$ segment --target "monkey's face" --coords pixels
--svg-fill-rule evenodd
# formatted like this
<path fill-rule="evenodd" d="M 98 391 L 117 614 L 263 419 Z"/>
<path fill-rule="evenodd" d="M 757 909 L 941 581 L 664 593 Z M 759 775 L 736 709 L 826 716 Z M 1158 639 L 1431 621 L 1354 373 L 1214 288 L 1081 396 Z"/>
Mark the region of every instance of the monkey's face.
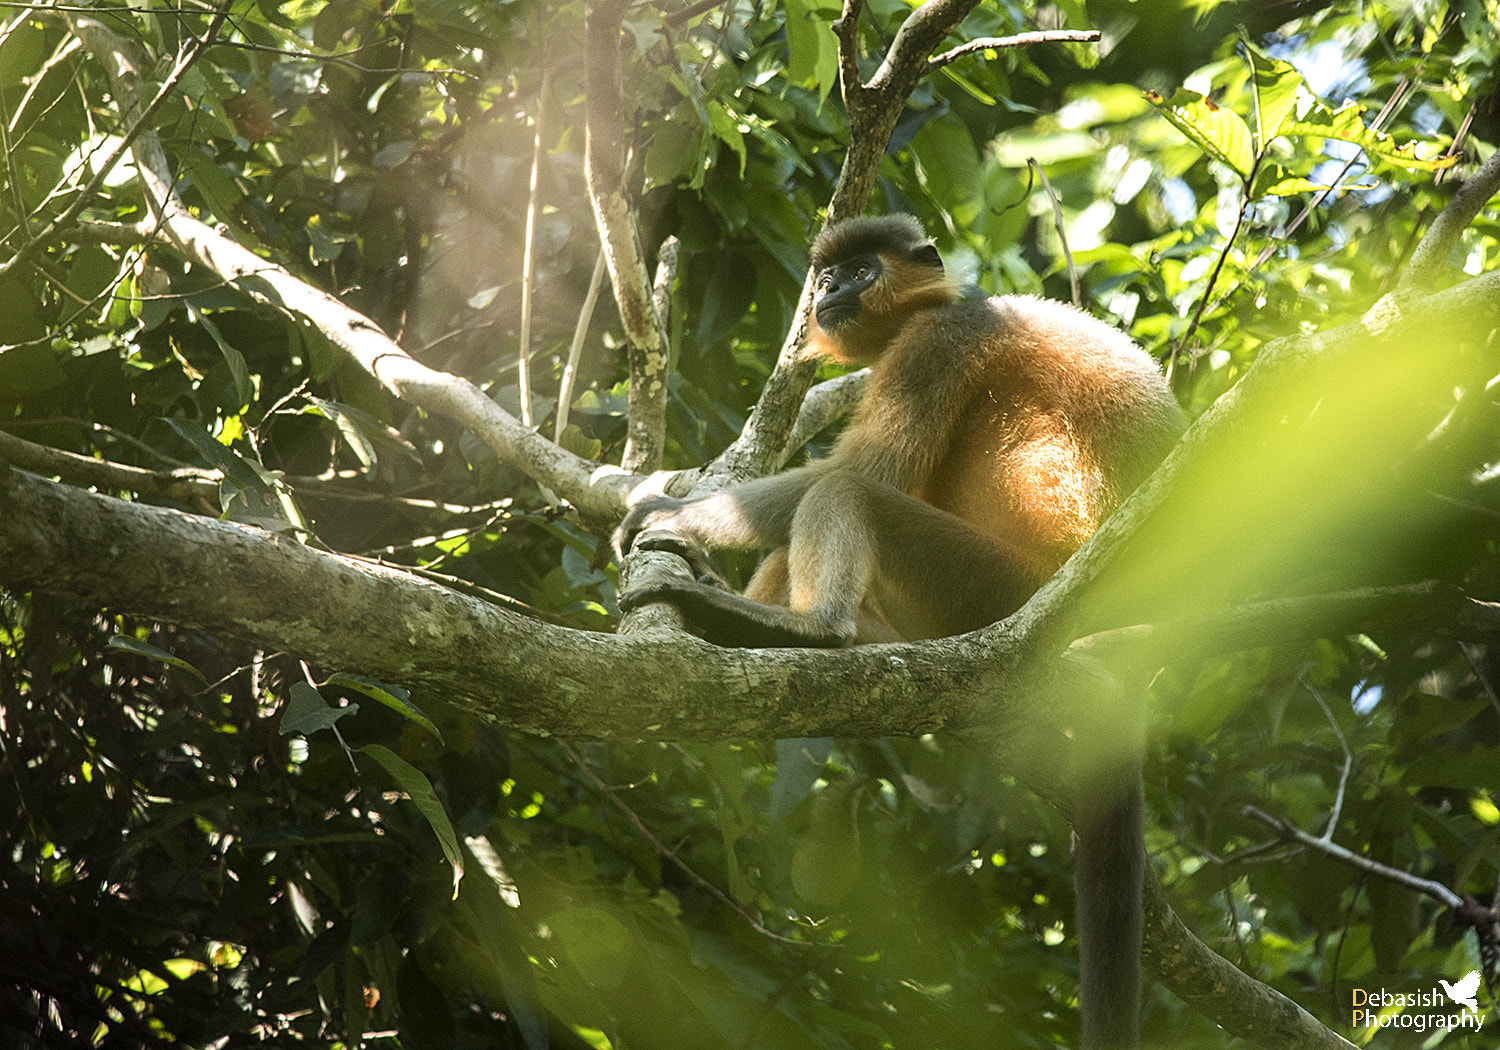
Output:
<path fill-rule="evenodd" d="M 877 255 L 872 253 L 857 255 L 830 265 L 818 273 L 814 286 L 814 304 L 818 326 L 829 335 L 836 335 L 839 329 L 857 320 L 864 308 L 862 295 L 879 281 L 885 267 Z"/>

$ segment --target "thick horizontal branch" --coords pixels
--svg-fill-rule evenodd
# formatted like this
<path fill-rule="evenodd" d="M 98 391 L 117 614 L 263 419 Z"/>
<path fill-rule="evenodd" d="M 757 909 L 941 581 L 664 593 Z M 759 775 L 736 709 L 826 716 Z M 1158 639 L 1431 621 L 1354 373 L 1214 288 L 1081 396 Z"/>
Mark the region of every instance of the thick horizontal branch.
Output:
<path fill-rule="evenodd" d="M 566 629 L 543 623 L 417 578 L 409 573 L 339 556 L 263 530 L 122 500 L 55 483 L 0 465 L 0 585 L 20 590 L 39 589 L 133 614 L 196 626 L 413 688 L 418 704 L 424 696 L 452 703 L 494 723 L 537 734 L 590 738 L 715 740 L 771 737 L 916 735 L 936 731 L 1022 734 L 1027 717 L 1004 670 L 1012 643 L 1004 631 L 917 645 L 870 646 L 840 651 L 722 649 L 683 634 L 631 637 Z"/>
<path fill-rule="evenodd" d="M 219 472 L 195 468 L 182 468 L 164 472 L 116 463 L 34 443 L 0 430 L 0 457 L 13 465 L 42 474 L 53 474 L 105 489 L 130 491 L 204 508 L 217 507 L 220 476 Z"/>

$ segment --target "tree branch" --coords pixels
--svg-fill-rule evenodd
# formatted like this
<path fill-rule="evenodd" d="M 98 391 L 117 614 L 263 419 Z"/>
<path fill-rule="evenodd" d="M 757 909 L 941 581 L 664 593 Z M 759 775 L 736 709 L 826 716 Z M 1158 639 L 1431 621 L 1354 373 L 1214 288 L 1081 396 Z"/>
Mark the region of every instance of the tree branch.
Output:
<path fill-rule="evenodd" d="M 629 371 L 627 441 L 622 466 L 627 472 L 644 473 L 659 468 L 665 441 L 665 414 L 667 390 L 668 342 L 662 318 L 656 310 L 636 222 L 636 211 L 625 185 L 620 63 L 621 21 L 627 4 L 619 0 L 593 0 L 585 6 L 586 181 L 626 339 Z"/>
<path fill-rule="evenodd" d="M 108 461 L 34 443 L 0 430 L 0 457 L 16 466 L 43 474 L 53 474 L 104 489 L 135 492 L 175 501 L 211 512 L 217 508 L 220 476 L 216 471 L 188 468 L 162 472 Z"/>
<path fill-rule="evenodd" d="M 815 435 L 837 419 L 853 411 L 862 397 L 870 375 L 869 368 L 864 368 L 813 386 L 807 393 L 793 427 L 788 437 L 778 469 L 798 450 Z"/>
<path fill-rule="evenodd" d="M 832 26 L 839 39 L 839 64 L 851 139 L 827 213 L 828 224 L 859 215 L 864 210 L 895 124 L 910 94 L 927 71 L 928 56 L 976 5 L 979 0 L 929 0 L 905 19 L 876 74 L 868 84 L 861 84 L 858 72 L 858 20 L 863 0 L 845 0 L 843 14 Z M 792 326 L 743 433 L 705 472 L 712 485 L 767 474 L 786 461 L 788 438 L 816 369 L 816 360 L 802 352 L 811 304 L 811 273 L 804 282 Z"/>
<path fill-rule="evenodd" d="M 1017 644 L 1004 630 L 920 645 L 870 646 L 840 651 L 723 649 L 681 633 L 629 637 L 556 627 L 390 568 L 332 553 L 253 527 L 110 497 L 38 478 L 0 464 L 0 585 L 69 596 L 133 614 L 187 624 L 290 652 L 328 667 L 346 667 L 444 699 L 495 724 L 549 736 L 625 739 L 729 739 L 836 735 L 859 736 L 1008 732 L 1023 736 L 1026 692 L 1006 685 L 1013 672 L 988 668 L 992 651 L 1006 652 Z"/>
<path fill-rule="evenodd" d="M 1246 974 L 1197 938 L 1177 917 L 1153 869 L 1148 864 L 1143 896 L 1145 927 L 1142 954 L 1143 962 L 1173 994 L 1232 1034 L 1261 1046 L 1307 1050 L 1352 1050 L 1352 1045 L 1282 993 Z"/>
<path fill-rule="evenodd" d="M 78 189 L 72 203 L 22 246 L 10 259 L 0 266 L 0 281 L 17 268 L 25 264 L 46 244 L 53 240 L 57 231 L 73 222 L 82 211 L 94 202 L 97 192 L 127 148 L 138 153 L 143 138 L 156 139 L 149 129 L 151 118 L 162 104 L 170 98 L 178 82 L 213 42 L 228 13 L 227 5 L 222 11 L 217 11 L 202 39 L 194 38 L 149 103 L 142 107 L 140 101 L 145 86 L 139 71 L 144 63 L 134 49 L 127 51 L 123 45 L 112 51 L 109 72 L 112 79 L 129 77 L 132 81 L 132 91 L 127 104 L 121 99 L 121 107 L 129 123 L 127 131 L 102 159 L 94 176 Z M 99 22 L 87 17 L 73 17 L 72 25 L 76 34 L 86 47 L 96 27 L 100 33 L 113 37 Z M 25 230 L 24 219 L 19 229 Z"/>
<path fill-rule="evenodd" d="M 1296 826 L 1269 815 L 1255 806 L 1246 804 L 1241 810 L 1242 814 L 1266 824 L 1275 830 L 1280 836 L 1316 850 L 1362 872 L 1390 881 L 1435 898 L 1451 909 L 1459 909 L 1464 899 L 1444 885 L 1383 864 L 1345 848 L 1326 838 L 1313 835 Z"/>
<path fill-rule="evenodd" d="M 1078 678 L 1008 622 L 960 638 L 834 650 L 730 650 L 709 645 L 684 634 L 606 635 L 554 627 L 397 570 L 334 554 L 258 529 L 112 498 L 38 479 L 0 464 L 0 585 L 38 590 L 250 640 L 333 668 L 356 667 L 365 675 L 407 685 L 494 723 L 539 735 L 611 739 L 720 739 L 819 736 L 915 736 L 940 731 L 964 737 L 985 748 L 997 768 L 1053 799 L 1067 802 L 1061 772 L 1073 768 L 1067 724 L 1089 714 L 1074 707 Z M 1294 1003 L 1239 971 L 1192 936 L 1172 913 L 1159 886 L 1147 880 L 1145 958 L 1167 987 L 1230 1030 L 1269 1047 L 1345 1047 Z"/>
<path fill-rule="evenodd" d="M 1488 159 L 1455 193 L 1416 248 L 1398 285 L 1398 291 L 1415 292 L 1431 290 L 1450 253 L 1472 221 L 1500 189 L 1500 150 L 1496 150 Z"/>
<path fill-rule="evenodd" d="M 988 50 L 1000 50 L 1021 47 L 1036 43 L 1071 42 L 1097 42 L 1101 37 L 1099 30 L 1051 30 L 1030 32 L 997 38 L 979 38 L 928 60 L 927 72 L 934 72 L 965 56 Z"/>

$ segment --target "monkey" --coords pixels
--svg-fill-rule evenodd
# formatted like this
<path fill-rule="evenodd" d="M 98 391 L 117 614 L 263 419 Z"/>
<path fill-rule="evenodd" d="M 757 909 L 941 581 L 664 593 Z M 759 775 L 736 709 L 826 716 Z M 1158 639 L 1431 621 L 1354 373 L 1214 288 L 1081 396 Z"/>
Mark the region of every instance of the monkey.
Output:
<path fill-rule="evenodd" d="M 812 243 L 813 303 L 804 349 L 835 361 L 869 365 L 872 373 L 852 419 L 827 457 L 777 475 L 736 484 L 701 499 L 648 498 L 631 507 L 614 538 L 621 557 L 646 533 L 640 547 L 673 550 L 712 576 L 708 548 L 769 550 L 741 596 L 714 579 L 661 581 L 622 594 L 622 611 L 659 599 L 675 602 L 700 636 L 721 645 L 822 647 L 951 636 L 992 624 L 1018 609 L 1162 459 L 1184 430 L 1183 413 L 1153 358 L 1120 331 L 1069 305 L 1030 296 L 972 294 L 945 270 L 938 252 L 914 216 L 892 215 L 831 223 Z M 1137 765 L 1077 802 L 1075 851 L 1084 1047 L 1134 1047 L 1138 1039 L 1143 848 L 1140 772 Z"/>

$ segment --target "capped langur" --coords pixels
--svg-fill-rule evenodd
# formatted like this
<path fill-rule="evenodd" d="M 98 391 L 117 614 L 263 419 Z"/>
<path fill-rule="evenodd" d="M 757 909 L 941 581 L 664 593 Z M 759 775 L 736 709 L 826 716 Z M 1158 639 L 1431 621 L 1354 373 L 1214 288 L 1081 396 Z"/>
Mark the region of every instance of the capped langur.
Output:
<path fill-rule="evenodd" d="M 632 507 L 615 538 L 622 555 L 648 530 L 644 546 L 674 550 L 705 566 L 704 548 L 749 548 L 770 551 L 742 596 L 706 580 L 661 582 L 622 595 L 624 610 L 658 599 L 674 602 L 705 640 L 732 646 L 822 646 L 947 636 L 991 624 L 1018 609 L 1159 462 L 1183 430 L 1182 412 L 1152 358 L 1120 332 L 1068 305 L 1027 296 L 970 297 L 952 276 L 914 217 L 897 215 L 845 221 L 825 229 L 813 244 L 814 306 L 806 347 L 813 353 L 872 367 L 863 400 L 829 456 L 775 476 L 739 484 L 699 500 L 652 497 Z M 1127 1047 L 1137 1042 L 1142 855 L 1139 769 L 1109 778 L 1114 787 L 1074 801 L 1084 1047 Z"/>

